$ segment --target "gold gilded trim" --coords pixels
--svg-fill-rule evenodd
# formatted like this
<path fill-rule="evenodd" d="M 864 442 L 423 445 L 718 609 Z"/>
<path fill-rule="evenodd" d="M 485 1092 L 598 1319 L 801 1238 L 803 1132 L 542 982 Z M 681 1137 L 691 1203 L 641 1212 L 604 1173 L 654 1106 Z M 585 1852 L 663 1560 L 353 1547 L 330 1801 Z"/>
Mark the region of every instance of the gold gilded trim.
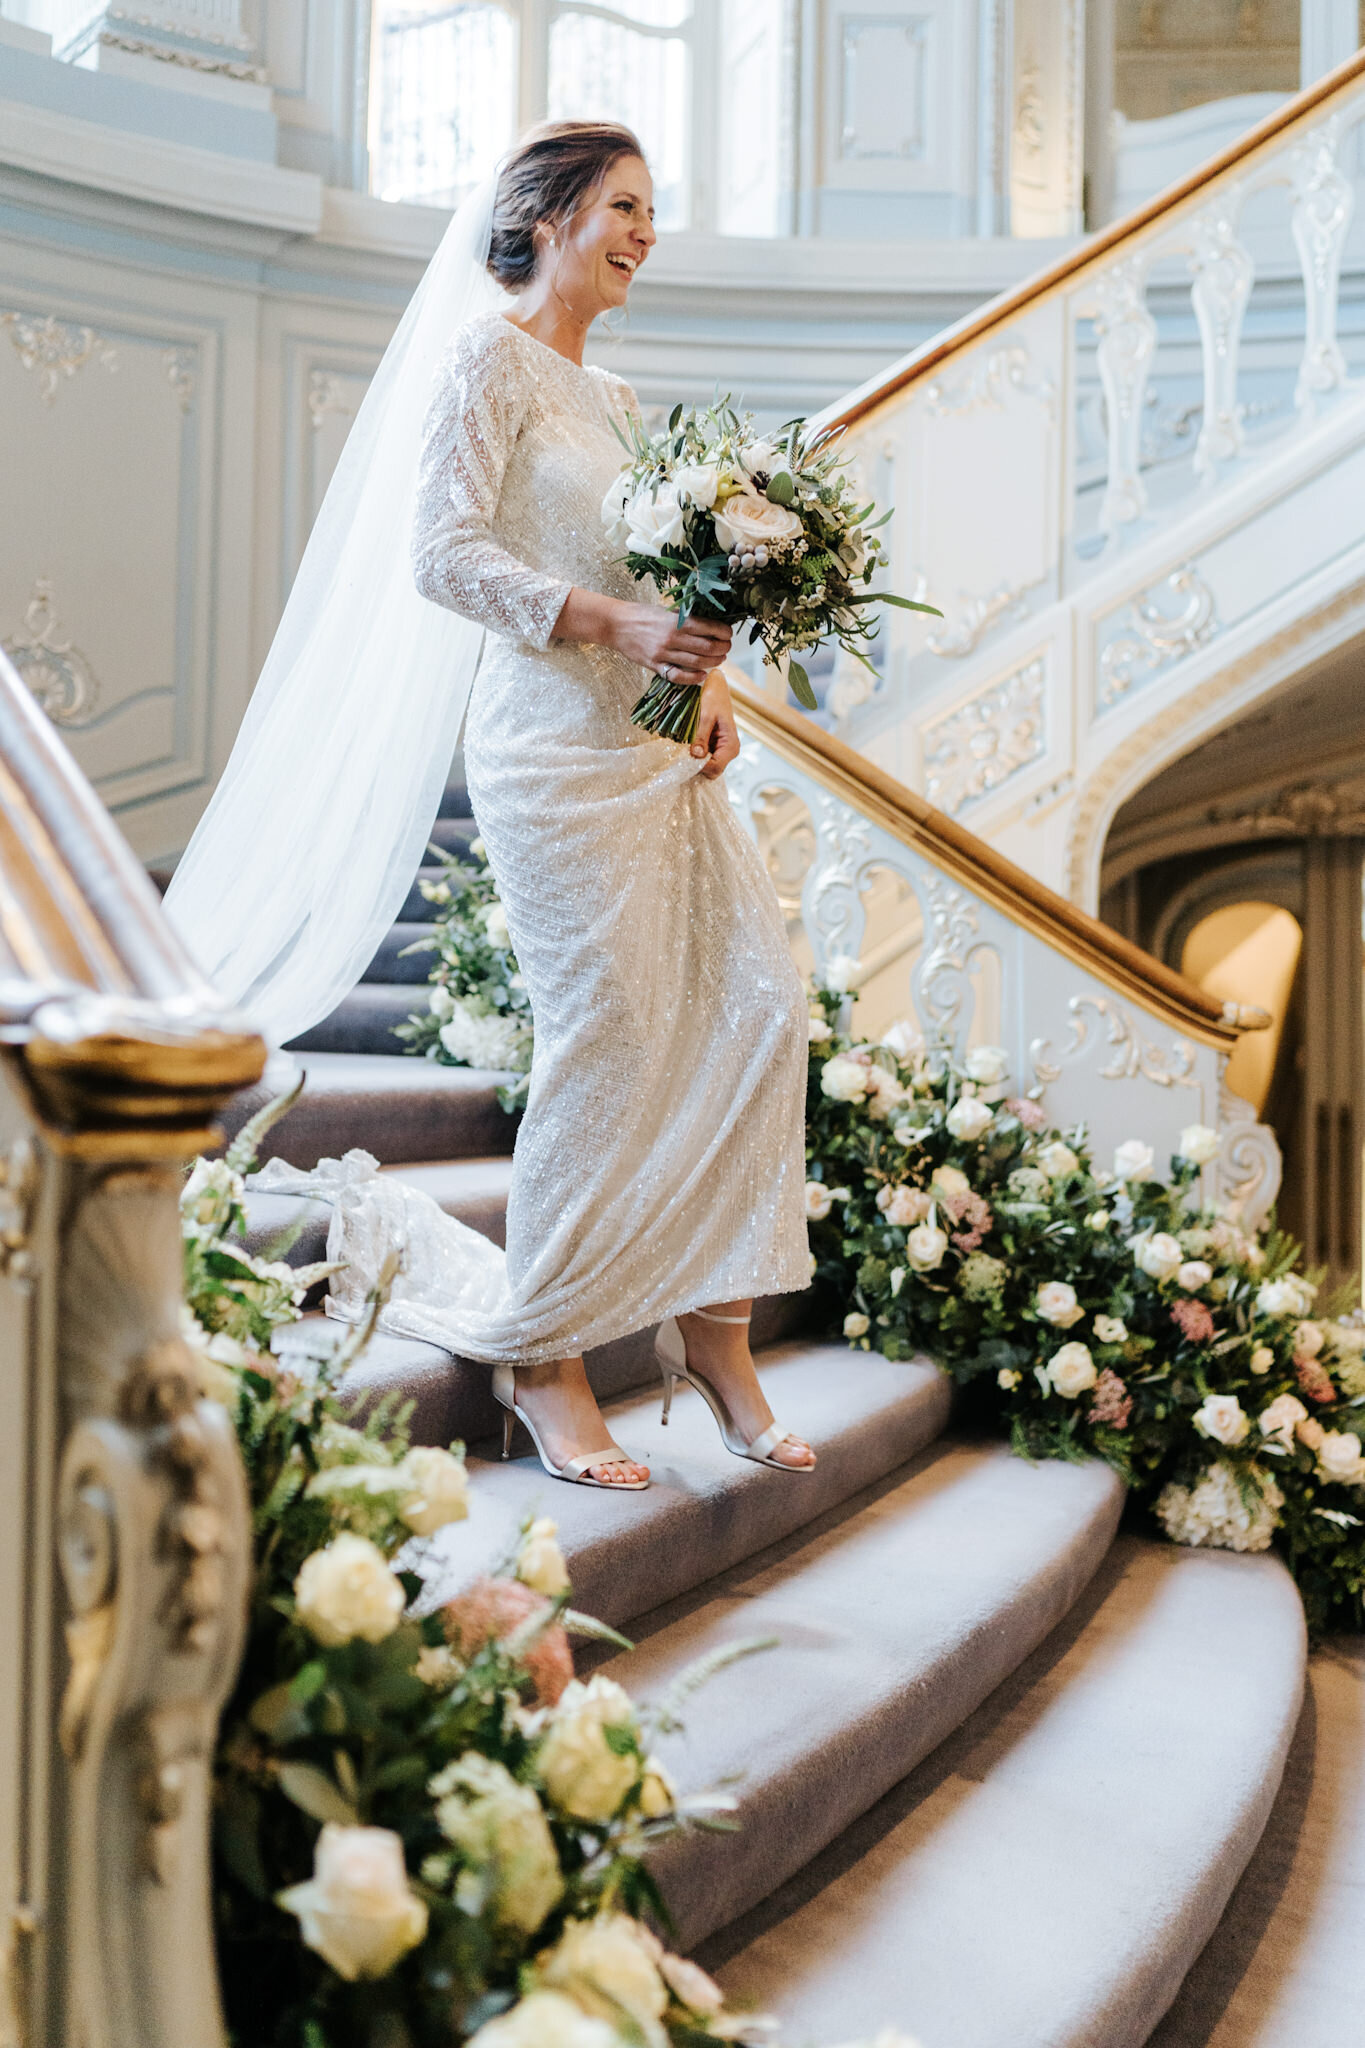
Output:
<path fill-rule="evenodd" d="M 1147 1012 L 1202 1043 L 1230 1053 L 1243 1030 L 1263 1028 L 1269 1021 L 1263 1012 L 1240 1011 L 1233 1019 L 1218 1000 L 1052 890 L 854 750 L 795 713 L 757 698 L 732 679 L 731 686 L 740 727 L 910 848 L 927 855 L 938 868 L 1110 988 L 1138 1001 Z"/>
<path fill-rule="evenodd" d="M 822 426 L 847 428 L 879 409 L 951 358 L 1036 304 L 1066 290 L 1157 221 L 1201 200 L 1213 183 L 1225 173 L 1248 163 L 1318 116 L 1365 75 L 1365 52 L 1363 48 L 1270 114 L 1215 157 L 1018 286 L 1004 292 L 853 393 L 846 403 L 817 415 Z"/>

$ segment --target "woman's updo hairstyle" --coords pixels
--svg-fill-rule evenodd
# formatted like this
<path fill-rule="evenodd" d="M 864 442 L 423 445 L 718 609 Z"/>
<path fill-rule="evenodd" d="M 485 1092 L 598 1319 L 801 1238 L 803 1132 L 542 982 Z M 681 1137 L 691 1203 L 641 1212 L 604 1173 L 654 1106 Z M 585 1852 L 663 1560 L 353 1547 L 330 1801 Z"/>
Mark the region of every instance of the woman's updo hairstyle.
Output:
<path fill-rule="evenodd" d="M 532 130 L 507 159 L 497 182 L 487 269 L 500 286 L 515 294 L 531 282 L 539 257 L 535 230 L 542 223 L 557 225 L 571 218 L 617 160 L 625 156 L 644 157 L 635 133 L 621 124 L 598 121 L 563 121 L 543 124 Z"/>

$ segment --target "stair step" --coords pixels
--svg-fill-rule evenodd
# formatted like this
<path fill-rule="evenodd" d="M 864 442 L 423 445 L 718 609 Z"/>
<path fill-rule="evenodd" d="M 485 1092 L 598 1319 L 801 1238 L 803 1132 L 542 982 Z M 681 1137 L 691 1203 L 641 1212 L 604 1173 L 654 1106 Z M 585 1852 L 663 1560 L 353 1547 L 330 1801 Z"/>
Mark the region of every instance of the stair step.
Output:
<path fill-rule="evenodd" d="M 439 846 L 447 852 L 466 852 L 470 841 L 477 836 L 477 826 L 467 811 L 460 815 L 441 815 L 434 823 L 428 837 L 429 843 Z"/>
<path fill-rule="evenodd" d="M 1311 1657 L 1308 1672 L 1308 1695 L 1270 1820 L 1216 1930 L 1151 2039 L 1151 2048 L 1341 2048 L 1353 2026 L 1348 2014 L 1359 2007 L 1362 1906 L 1365 1901 L 1365 1636 L 1337 1637 Z"/>
<path fill-rule="evenodd" d="M 381 1171 L 425 1190 L 448 1213 L 499 1244 L 505 1244 L 506 1208 L 513 1162 L 507 1154 L 490 1157 L 387 1165 Z M 249 1251 L 258 1255 L 286 1230 L 303 1221 L 298 1236 L 284 1256 L 293 1265 L 302 1266 L 325 1258 L 331 1205 L 319 1200 L 264 1193 L 249 1193 L 247 1200 L 248 1229 L 244 1241 Z"/>
<path fill-rule="evenodd" d="M 384 983 L 410 987 L 427 985 L 435 955 L 428 950 L 401 958 L 406 948 L 421 940 L 432 937 L 436 928 L 433 923 L 403 920 L 394 925 L 384 939 L 362 977 L 364 984 Z M 425 1007 L 414 997 L 408 1002 L 410 1008 Z"/>
<path fill-rule="evenodd" d="M 652 1483 L 644 1493 L 615 1494 L 607 1490 L 556 1483 L 528 1456 L 504 1463 L 471 1458 L 472 1521 L 434 1539 L 423 1566 L 433 1606 L 514 1547 L 520 1522 L 530 1512 L 554 1516 L 569 1566 L 576 1606 L 620 1627 L 835 1509 L 917 1453 L 946 1427 L 952 1394 L 946 1377 L 926 1359 L 895 1363 L 872 1357 L 851 1373 L 845 1346 L 800 1338 L 758 1350 L 756 1362 L 770 1403 L 786 1424 L 809 1439 L 820 1456 L 811 1475 L 788 1475 L 727 1454 L 701 1400 L 689 1392 L 676 1398 L 669 1428 L 661 1428 L 658 1383 L 607 1406 L 607 1418 L 618 1443 L 651 1465 Z"/>
<path fill-rule="evenodd" d="M 393 1035 L 393 1027 L 406 1021 L 414 1011 L 427 1008 L 424 996 L 409 983 L 361 982 L 325 1017 L 289 1042 L 287 1049 L 300 1053 L 321 1051 L 337 1054 L 401 1055 L 399 1042 Z"/>
<path fill-rule="evenodd" d="M 733 1999 L 776 2011 L 789 2038 L 821 2042 L 896 2027 L 952 2048 L 1140 2048 L 1215 1926 L 1267 1820 L 1298 1714 L 1305 1668 L 1300 1599 L 1279 1561 L 1122 1538 L 1069 1621 L 937 1752 L 794 1879 L 703 1951 Z M 847 1604 L 874 1638 L 880 1619 L 864 1585 Z M 747 1715 L 746 1742 L 767 1763 L 761 1704 Z M 860 1692 L 856 1641 L 841 1652 L 845 1689 Z M 859 1778 L 882 1749 L 875 1735 L 855 1752 Z M 933 1559 L 933 1575 L 952 1578 L 956 1557 L 946 1550 Z M 891 1583 L 896 1599 L 916 1604 L 919 1585 Z M 1002 1547 L 1025 1532 L 1005 1514 Z M 708 1728 L 721 1704 L 720 1679 L 708 1701 Z M 771 1681 L 754 1664 L 753 1690 Z"/>
<path fill-rule="evenodd" d="M 519 1121 L 502 1110 L 496 1096 L 503 1075 L 400 1055 L 354 1054 L 322 1051 L 299 1056 L 298 1064 L 307 1076 L 303 1096 L 261 1144 L 261 1161 L 278 1156 L 304 1168 L 356 1146 L 386 1163 L 436 1162 L 511 1154 Z M 278 1069 L 258 1085 L 235 1096 L 220 1119 L 230 1139 L 282 1086 Z"/>
<path fill-rule="evenodd" d="M 455 818 L 464 820 L 471 817 L 471 809 L 462 770 L 453 773 L 443 793 L 438 814 L 441 819 Z"/>
<path fill-rule="evenodd" d="M 724 1670 L 707 1687 L 682 1737 L 665 1739 L 660 1751 L 678 1784 L 692 1791 L 738 1777 L 740 1833 L 732 1836 L 689 1835 L 666 1844 L 652 1864 L 685 1950 L 748 1910 L 811 1860 L 954 1730 L 1040 1643 L 1072 1606 L 1113 1543 L 1123 1492 L 1114 1472 L 1100 1462 L 1028 1464 L 997 1443 L 945 1442 L 793 1540 L 724 1572 L 688 1601 L 636 1625 L 640 1646 L 604 1666 L 640 1700 L 657 1699 L 690 1663 L 740 1639 L 775 1637 L 779 1646 Z M 830 1391 L 837 1404 L 853 1397 L 865 1362 L 845 1354 Z M 806 2025 L 804 2013 L 791 2039 L 842 2038 L 857 2028 Z"/>

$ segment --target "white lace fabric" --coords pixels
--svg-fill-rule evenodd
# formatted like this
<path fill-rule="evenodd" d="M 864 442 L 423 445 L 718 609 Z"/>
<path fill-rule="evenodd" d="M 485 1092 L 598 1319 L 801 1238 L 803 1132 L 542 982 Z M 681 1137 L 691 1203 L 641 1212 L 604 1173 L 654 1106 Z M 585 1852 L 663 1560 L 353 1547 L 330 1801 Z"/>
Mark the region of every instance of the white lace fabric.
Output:
<path fill-rule="evenodd" d="M 467 785 L 531 998 L 537 1032 L 528 1103 L 517 1139 L 504 1255 L 416 1190 L 360 1164 L 298 1179 L 292 1191 L 326 1193 L 335 1201 L 328 1256 L 348 1260 L 332 1309 L 353 1319 L 391 1244 L 404 1244 L 405 1266 L 381 1325 L 487 1362 L 535 1363 L 590 1348 L 697 1305 L 807 1287 L 810 1272 L 803 1204 L 807 1008 L 771 880 L 719 782 L 704 781 L 687 750 L 639 731 L 628 717 L 645 681 L 640 670 L 608 649 L 548 641 L 571 584 L 638 601 L 640 594 L 608 547 L 599 506 L 625 455 L 611 425 L 636 405 L 628 386 L 601 370 L 578 367 L 493 314 L 469 323 L 445 355 L 428 419 L 412 553 L 419 587 L 434 600 L 490 630 L 469 708 L 465 747 Z"/>

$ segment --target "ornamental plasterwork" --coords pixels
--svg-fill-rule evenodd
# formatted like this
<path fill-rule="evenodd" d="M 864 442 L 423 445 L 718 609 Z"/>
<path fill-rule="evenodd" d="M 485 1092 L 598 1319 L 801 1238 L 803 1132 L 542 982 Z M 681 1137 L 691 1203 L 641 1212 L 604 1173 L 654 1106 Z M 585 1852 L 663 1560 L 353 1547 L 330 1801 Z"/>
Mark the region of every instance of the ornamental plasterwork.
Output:
<path fill-rule="evenodd" d="M 70 379 L 94 361 L 111 371 L 118 367 L 115 348 L 91 327 L 64 322 L 51 315 L 41 317 L 13 310 L 0 313 L 0 328 L 5 329 L 24 369 L 38 372 L 42 401 L 50 405 L 55 399 L 62 378 Z"/>
<path fill-rule="evenodd" d="M 313 431 L 320 429 L 327 414 L 349 415 L 353 409 L 348 399 L 343 376 L 337 372 L 315 368 L 309 371 L 307 398 L 307 404 Z"/>
<path fill-rule="evenodd" d="M 996 685 L 967 701 L 925 730 L 926 796 L 951 816 L 997 788 L 1044 752 L 1046 659 L 1041 654 Z"/>
<path fill-rule="evenodd" d="M 980 944 L 980 906 L 968 892 L 940 877 L 931 878 L 918 889 L 926 927 L 926 939 L 932 938 L 913 976 L 915 1007 L 925 1026 L 926 1037 L 936 1037 L 942 1042 L 965 1042 L 976 1003 L 969 972 L 971 957 Z"/>
<path fill-rule="evenodd" d="M 1252 836 L 1271 836 L 1300 838 L 1365 836 L 1365 778 L 1355 777 L 1334 784 L 1303 781 L 1283 787 L 1249 810 L 1238 810 L 1232 806 L 1212 808 L 1211 820 Z"/>
<path fill-rule="evenodd" d="M 1031 385 L 1027 380 L 1030 359 L 1027 347 L 1018 343 L 992 351 L 984 361 L 950 384 L 935 380 L 924 391 L 924 405 L 932 418 L 960 417 L 984 410 L 1003 411 L 1011 391 L 1038 399 L 1050 420 L 1056 417 L 1056 389 L 1049 377 Z"/>
<path fill-rule="evenodd" d="M 263 85 L 269 83 L 269 74 L 262 66 L 230 58 L 213 56 L 168 45 L 153 40 L 102 30 L 98 39 L 101 46 L 151 58 L 202 73 L 225 76 L 235 81 Z"/>
<path fill-rule="evenodd" d="M 99 696 L 100 685 L 85 655 L 67 638 L 60 637 L 61 631 L 52 602 L 52 584 L 46 579 L 38 578 L 25 613 L 23 631 L 0 643 L 42 710 L 56 725 L 77 726 L 87 723 Z"/>
<path fill-rule="evenodd" d="M 1124 1008 L 1108 996 L 1089 995 L 1073 997 L 1068 1005 L 1072 1020 L 1070 1040 L 1055 1060 L 1048 1057 L 1050 1041 L 1044 1037 L 1031 1041 L 1030 1056 L 1038 1084 L 1054 1084 L 1061 1076 L 1063 1065 L 1076 1059 L 1089 1045 L 1092 1025 L 1084 1012 L 1092 1010 L 1104 1029 L 1104 1039 L 1111 1052 L 1106 1063 L 1098 1068 L 1099 1077 L 1106 1080 L 1128 1080 L 1140 1078 L 1164 1088 L 1198 1086 L 1195 1049 L 1187 1040 L 1175 1038 L 1166 1050 L 1144 1037 Z"/>
<path fill-rule="evenodd" d="M 197 351 L 191 347 L 174 347 L 164 351 L 162 359 L 168 382 L 182 414 L 188 414 L 192 408 L 195 392 Z"/>
<path fill-rule="evenodd" d="M 960 609 L 955 619 L 927 637 L 925 644 L 928 651 L 943 658 L 961 658 L 973 653 L 986 634 L 999 625 L 1023 616 L 1028 598 L 1046 579 L 1039 578 L 1017 585 L 1003 582 L 984 597 L 959 591 Z M 927 581 L 922 572 L 914 578 L 914 597 L 922 602 L 927 594 Z"/>
<path fill-rule="evenodd" d="M 1098 667 L 1098 710 L 1107 709 L 1128 693 L 1135 683 L 1150 681 L 1159 672 L 1212 638 L 1219 629 L 1214 594 L 1193 565 L 1186 563 L 1143 592 L 1125 609 L 1117 634 L 1101 650 Z M 1173 597 L 1181 607 L 1173 612 L 1163 607 Z"/>

